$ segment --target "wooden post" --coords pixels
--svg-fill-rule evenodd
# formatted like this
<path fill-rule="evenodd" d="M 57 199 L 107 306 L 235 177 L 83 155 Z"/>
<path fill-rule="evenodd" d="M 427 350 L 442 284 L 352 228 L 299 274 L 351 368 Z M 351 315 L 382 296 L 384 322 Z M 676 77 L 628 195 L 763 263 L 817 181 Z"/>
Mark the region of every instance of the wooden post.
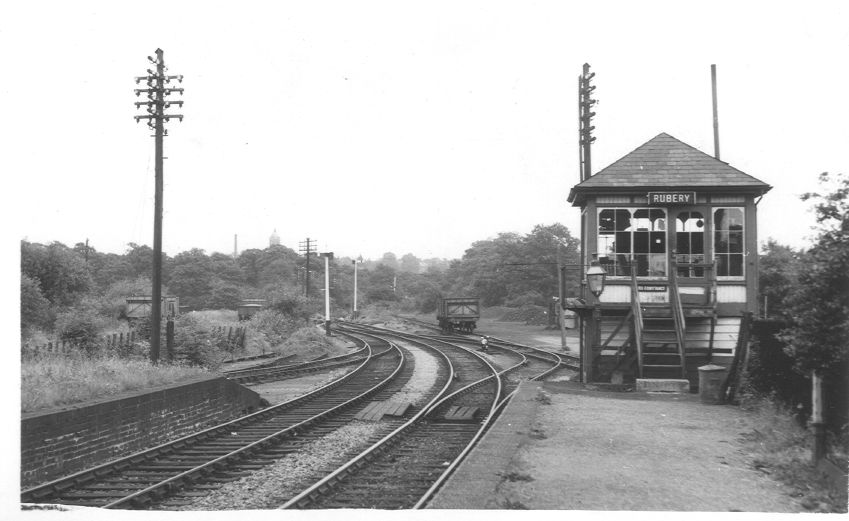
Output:
<path fill-rule="evenodd" d="M 594 355 L 593 351 L 594 347 L 600 342 L 601 314 L 600 304 L 596 298 L 592 313 L 592 320 L 589 328 L 587 341 L 584 345 L 583 353 L 581 353 L 582 365 L 582 383 L 590 383 L 593 378 L 593 359 Z"/>
<path fill-rule="evenodd" d="M 822 378 L 815 370 L 812 374 L 812 414 L 811 423 L 814 433 L 814 446 L 812 456 L 813 463 L 816 465 L 826 454 L 825 439 L 825 426 L 823 418 L 822 393 Z"/>
<path fill-rule="evenodd" d="M 174 357 L 174 321 L 169 318 L 166 322 L 166 357 L 168 361 L 173 361 Z"/>

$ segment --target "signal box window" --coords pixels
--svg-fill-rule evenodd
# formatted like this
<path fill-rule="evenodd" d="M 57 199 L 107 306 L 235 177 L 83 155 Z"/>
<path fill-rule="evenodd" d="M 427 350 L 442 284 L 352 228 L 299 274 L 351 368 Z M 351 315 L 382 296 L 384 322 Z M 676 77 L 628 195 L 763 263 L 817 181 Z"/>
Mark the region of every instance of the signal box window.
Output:
<path fill-rule="evenodd" d="M 677 273 L 679 277 L 690 278 L 704 277 L 704 268 L 688 266 L 690 264 L 701 264 L 705 262 L 704 247 L 705 223 L 704 216 L 699 212 L 682 212 L 677 215 L 676 230 L 676 260 L 678 264 Z"/>
<path fill-rule="evenodd" d="M 598 248 L 600 260 L 609 274 L 616 276 L 630 276 L 632 268 L 638 276 L 665 276 L 667 272 L 666 247 L 666 211 L 662 209 L 648 208 L 632 209 L 617 208 L 599 210 Z"/>
<path fill-rule="evenodd" d="M 714 242 L 717 276 L 726 277 L 742 277 L 744 273 L 744 216 L 742 208 L 719 208 L 714 210 Z"/>

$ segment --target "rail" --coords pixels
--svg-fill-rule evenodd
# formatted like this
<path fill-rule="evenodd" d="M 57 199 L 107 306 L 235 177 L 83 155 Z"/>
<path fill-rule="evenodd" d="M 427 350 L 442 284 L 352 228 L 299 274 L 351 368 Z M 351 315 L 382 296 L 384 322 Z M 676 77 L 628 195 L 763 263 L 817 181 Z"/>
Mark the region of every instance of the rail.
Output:
<path fill-rule="evenodd" d="M 673 317 L 681 367 L 681 378 L 686 378 L 685 339 L 684 330 L 685 332 L 685 318 L 678 285 L 677 263 L 673 255 L 671 275 L 669 279 L 670 306 Z"/>
<path fill-rule="evenodd" d="M 454 369 L 450 359 L 436 347 L 426 344 L 421 345 L 432 350 L 447 363 L 450 372 L 443 388 L 408 421 L 343 465 L 285 503 L 279 508 L 304 508 L 345 477 L 351 475 L 399 442 L 402 435 L 410 432 L 422 425 L 424 420 L 445 403 L 445 398 L 454 380 Z M 421 508 L 422 503 L 442 481 L 443 477 L 448 474 L 468 451 L 469 445 L 474 443 L 487 423 L 493 416 L 501 394 L 501 380 L 496 369 L 485 359 L 473 351 L 461 348 L 475 356 L 487 366 L 489 375 L 468 385 L 448 396 L 454 396 L 472 391 L 487 382 L 493 381 L 497 387 L 491 407 L 477 432 L 461 451 L 460 455 L 453 459 L 452 464 L 440 474 L 425 495 L 414 508 Z M 417 337 L 411 334 L 374 326 L 368 328 L 378 331 L 378 335 L 392 336 L 408 340 Z"/>
<path fill-rule="evenodd" d="M 637 283 L 636 273 L 632 265 L 631 274 L 631 311 L 633 316 L 635 341 L 637 350 L 638 372 L 639 377 L 643 378 L 643 370 L 642 335 L 643 321 L 642 310 Z"/>

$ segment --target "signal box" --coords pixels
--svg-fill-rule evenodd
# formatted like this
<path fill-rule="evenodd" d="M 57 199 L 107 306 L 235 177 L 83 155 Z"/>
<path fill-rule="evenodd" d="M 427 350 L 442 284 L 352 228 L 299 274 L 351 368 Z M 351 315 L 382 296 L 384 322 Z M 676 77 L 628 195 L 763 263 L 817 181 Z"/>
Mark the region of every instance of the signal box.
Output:
<path fill-rule="evenodd" d="M 729 366 L 733 358 L 745 312 L 756 312 L 758 270 L 757 203 L 771 186 L 662 132 L 645 144 L 573 187 L 567 201 L 581 209 L 581 249 L 585 266 L 597 261 L 606 271 L 604 289 L 598 297 L 587 291 L 585 280 L 580 298 L 567 299 L 563 306 L 580 314 L 584 381 L 650 379 L 688 380 L 692 388 L 698 385 L 697 367 L 709 363 Z"/>

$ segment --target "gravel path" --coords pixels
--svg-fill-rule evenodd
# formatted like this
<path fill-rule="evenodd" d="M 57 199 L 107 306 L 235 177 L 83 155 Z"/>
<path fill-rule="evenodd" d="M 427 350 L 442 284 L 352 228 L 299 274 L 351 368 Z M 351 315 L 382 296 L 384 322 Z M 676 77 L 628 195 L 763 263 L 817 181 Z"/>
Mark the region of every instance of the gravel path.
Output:
<path fill-rule="evenodd" d="M 330 470 L 347 460 L 347 456 L 367 448 L 376 438 L 389 432 L 390 424 L 386 422 L 372 422 L 354 421 L 320 439 L 305 444 L 297 453 L 287 455 L 274 463 L 239 480 L 225 484 L 179 510 L 273 509 L 278 507 L 312 483 L 318 471 L 322 469 Z M 414 372 L 409 380 L 392 399 L 407 401 L 420 405 L 436 382 L 438 362 L 431 353 L 420 348 L 402 343 L 409 351 L 413 358 Z M 315 388 L 331 379 L 328 373 L 300 378 L 262 384 L 252 388 L 273 404 L 298 396 Z"/>
<path fill-rule="evenodd" d="M 548 393 L 551 403 L 539 406 L 526 443 L 514 456 L 510 468 L 502 471 L 502 476 L 509 476 L 498 487 L 499 505 L 520 505 L 526 508 L 585 510 L 799 512 L 801 508 L 782 485 L 750 467 L 748 454 L 738 435 L 747 429 L 749 419 L 738 408 L 702 405 L 695 396 L 654 396 L 582 392 Z"/>

